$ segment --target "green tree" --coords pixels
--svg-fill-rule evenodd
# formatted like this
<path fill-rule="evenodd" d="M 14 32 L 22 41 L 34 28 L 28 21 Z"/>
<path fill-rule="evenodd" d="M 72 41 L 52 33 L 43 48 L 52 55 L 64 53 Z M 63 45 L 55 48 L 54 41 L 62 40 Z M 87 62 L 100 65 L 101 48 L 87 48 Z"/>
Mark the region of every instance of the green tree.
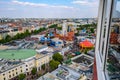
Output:
<path fill-rule="evenodd" d="M 18 33 L 13 37 L 12 37 L 8 35 L 7 35 L 5 39 L 0 40 L 0 43 L 5 43 L 13 40 L 22 39 L 26 37 L 31 35 L 32 34 L 38 34 L 38 33 L 46 30 L 46 28 L 40 28 L 39 30 L 35 30 L 31 32 L 28 31 L 30 30 L 27 30 L 23 33 Z M 55 26 L 55 25 L 54 24 L 54 26 Z"/>
<path fill-rule="evenodd" d="M 88 49 L 85 49 L 84 52 L 86 55 L 88 51 Z"/>
<path fill-rule="evenodd" d="M 71 56 L 73 55 L 69 54 L 67 55 L 67 59 L 69 59 L 73 57 Z"/>
<path fill-rule="evenodd" d="M 57 27 L 58 30 L 62 30 L 62 27 Z"/>
<path fill-rule="evenodd" d="M 19 74 L 18 79 L 20 80 L 24 80 L 26 76 L 26 75 L 22 73 L 23 74 Z"/>
<path fill-rule="evenodd" d="M 26 35 L 24 36 L 29 36 L 30 34 L 29 30 L 27 29 L 24 34 Z"/>
<path fill-rule="evenodd" d="M 44 71 L 45 69 L 45 65 L 44 63 L 41 67 Z"/>
<path fill-rule="evenodd" d="M 57 28 L 58 25 L 56 24 L 52 24 L 54 25 L 49 26 L 49 28 Z"/>
<path fill-rule="evenodd" d="M 57 68 L 60 63 L 60 62 L 53 60 L 51 60 L 49 64 L 50 68 L 53 70 Z"/>
<path fill-rule="evenodd" d="M 90 29 L 91 33 L 94 33 L 94 28 L 92 28 Z"/>
<path fill-rule="evenodd" d="M 20 39 L 20 34 L 18 32 L 13 38 L 13 40 Z"/>
<path fill-rule="evenodd" d="M 75 36 L 79 36 L 79 33 L 75 33 Z"/>
<path fill-rule="evenodd" d="M 11 36 L 9 35 L 8 34 L 5 38 L 5 41 L 8 42 L 12 40 Z"/>
<path fill-rule="evenodd" d="M 35 35 L 36 34 L 39 32 L 36 30 L 33 31 Z"/>
<path fill-rule="evenodd" d="M 31 72 L 33 76 L 34 75 L 37 73 L 37 69 L 38 68 L 34 67 Z"/>
<path fill-rule="evenodd" d="M 4 43 L 5 42 L 3 38 L 2 40 L 1 38 L 0 43 Z"/>
<path fill-rule="evenodd" d="M 53 58 L 54 60 L 60 62 L 61 64 L 63 60 L 63 56 L 61 54 L 57 53 L 56 52 L 53 56 Z"/>
<path fill-rule="evenodd" d="M 83 29 L 79 28 L 81 27 L 75 29 L 79 30 L 78 31 Z"/>
<path fill-rule="evenodd" d="M 30 33 L 30 34 L 34 33 L 32 34 L 37 34 L 41 32 L 46 30 L 46 28 L 40 28 L 37 30 L 35 30 Z"/>

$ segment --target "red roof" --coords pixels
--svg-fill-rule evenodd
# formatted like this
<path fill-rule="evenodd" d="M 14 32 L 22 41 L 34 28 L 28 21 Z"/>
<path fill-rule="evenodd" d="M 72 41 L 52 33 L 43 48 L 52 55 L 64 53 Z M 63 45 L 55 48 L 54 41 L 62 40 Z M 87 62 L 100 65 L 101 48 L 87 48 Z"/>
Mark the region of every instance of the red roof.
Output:
<path fill-rule="evenodd" d="M 65 40 L 72 41 L 74 36 L 74 32 L 68 32 L 66 36 L 62 36 L 58 34 L 55 34 L 55 37 L 58 37 L 63 40 L 64 39 Z"/>
<path fill-rule="evenodd" d="M 68 32 L 68 36 L 74 37 L 72 36 L 74 36 L 74 32 Z"/>
<path fill-rule="evenodd" d="M 82 47 L 93 47 L 94 46 L 90 41 L 86 40 L 82 42 L 81 41 L 79 45 Z"/>

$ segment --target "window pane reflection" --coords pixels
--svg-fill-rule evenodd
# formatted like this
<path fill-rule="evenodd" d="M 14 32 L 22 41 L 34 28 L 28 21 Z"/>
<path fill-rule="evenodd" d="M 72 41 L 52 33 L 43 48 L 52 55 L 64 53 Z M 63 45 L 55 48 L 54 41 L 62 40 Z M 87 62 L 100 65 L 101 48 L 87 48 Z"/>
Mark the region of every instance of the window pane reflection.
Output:
<path fill-rule="evenodd" d="M 113 11 L 112 19 L 112 23 L 110 29 L 110 34 L 109 47 L 108 54 L 107 62 L 106 66 L 107 64 L 107 69 L 110 79 L 111 80 L 120 80 L 120 0 L 116 0 L 115 3 Z"/>

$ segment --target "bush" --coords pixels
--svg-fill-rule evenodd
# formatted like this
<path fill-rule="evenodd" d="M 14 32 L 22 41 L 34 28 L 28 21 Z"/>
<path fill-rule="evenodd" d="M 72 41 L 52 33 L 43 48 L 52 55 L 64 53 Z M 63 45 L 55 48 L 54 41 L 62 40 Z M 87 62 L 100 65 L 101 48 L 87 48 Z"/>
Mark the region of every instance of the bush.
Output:
<path fill-rule="evenodd" d="M 41 67 L 44 71 L 45 69 L 45 65 L 44 63 Z"/>
<path fill-rule="evenodd" d="M 19 74 L 18 79 L 19 80 L 24 80 L 26 76 L 25 74 Z"/>
<path fill-rule="evenodd" d="M 54 60 L 60 62 L 61 64 L 63 60 L 63 56 L 61 54 L 57 53 L 56 52 L 53 56 L 53 58 Z"/>
<path fill-rule="evenodd" d="M 84 52 L 86 55 L 88 51 L 86 48 Z"/>
<path fill-rule="evenodd" d="M 60 63 L 60 62 L 53 60 L 51 60 L 49 64 L 50 68 L 53 70 L 57 68 Z"/>
<path fill-rule="evenodd" d="M 37 68 L 34 67 L 31 72 L 33 76 L 34 75 L 37 73 Z"/>

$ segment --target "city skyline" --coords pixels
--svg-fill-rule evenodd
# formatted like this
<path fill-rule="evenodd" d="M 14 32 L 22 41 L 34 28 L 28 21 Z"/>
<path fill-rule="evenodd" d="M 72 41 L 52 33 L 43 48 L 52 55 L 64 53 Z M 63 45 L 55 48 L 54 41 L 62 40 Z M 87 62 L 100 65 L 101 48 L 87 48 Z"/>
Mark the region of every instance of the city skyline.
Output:
<path fill-rule="evenodd" d="M 56 0 L 52 1 L 54 0 L 34 0 L 36 1 L 32 0 L 9 0 L 3 1 L 5 0 L 0 0 L 0 13 L 1 11 L 0 16 L 1 18 L 5 17 L 12 18 L 93 18 L 97 17 L 98 13 L 97 15 L 98 9 L 98 5 L 99 1 L 97 0 L 64 0 L 60 1 Z M 92 14 L 91 14 L 88 12 L 92 12 Z"/>

